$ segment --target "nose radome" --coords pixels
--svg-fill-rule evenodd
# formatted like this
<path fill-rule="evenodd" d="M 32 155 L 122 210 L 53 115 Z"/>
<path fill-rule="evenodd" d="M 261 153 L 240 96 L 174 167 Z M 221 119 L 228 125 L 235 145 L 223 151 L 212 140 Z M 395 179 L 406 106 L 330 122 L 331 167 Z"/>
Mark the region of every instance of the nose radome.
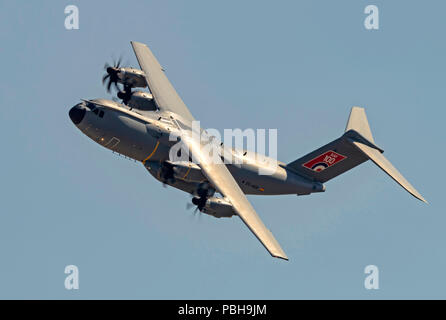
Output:
<path fill-rule="evenodd" d="M 85 115 L 86 111 L 84 107 L 83 109 L 80 105 L 77 105 L 70 109 L 69 114 L 70 118 L 74 124 L 78 125 L 83 119 Z"/>

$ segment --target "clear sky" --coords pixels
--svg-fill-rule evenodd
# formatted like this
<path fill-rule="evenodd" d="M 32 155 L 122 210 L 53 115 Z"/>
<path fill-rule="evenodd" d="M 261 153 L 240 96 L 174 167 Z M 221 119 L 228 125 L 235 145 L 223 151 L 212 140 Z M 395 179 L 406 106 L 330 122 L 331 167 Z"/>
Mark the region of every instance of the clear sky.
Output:
<path fill-rule="evenodd" d="M 444 140 L 446 52 L 444 15 L 446 7 L 445 1 L 227 1 L 0 1 L 0 49 L 1 63 L 0 110 L 2 146 L 0 173 L 0 298 L 257 298 L 261 299 L 328 298 L 445 298 L 446 280 L 444 186 Z M 412 197 L 369 161 L 328 183 L 326 193 L 308 196 L 248 197 L 291 260 L 287 262 L 272 258 L 238 218 L 218 219 L 204 215 L 196 218 L 186 206 L 190 196 L 170 187 L 165 189 L 146 172 L 142 165 L 119 157 L 88 139 L 69 121 L 68 110 L 82 98 L 110 97 L 101 84 L 104 63 L 122 54 L 130 66 L 138 66 L 129 43 L 130 39 L 147 43 L 165 68 L 167 75 L 195 117 L 207 128 L 278 128 L 278 159 L 287 163 L 342 135 L 351 106 L 365 106 L 376 143 L 385 150 L 385 154 L 431 204 L 427 205 Z M 69 291 L 64 288 L 64 266 L 72 264 L 79 266 L 80 289 Z M 64 7 L 70 3 L 79 6 L 80 30 L 64 29 Z M 379 290 L 364 289 L 364 266 L 374 264 L 380 269 Z M 380 13 L 379 30 L 364 29 L 364 7 L 377 4 Z"/>

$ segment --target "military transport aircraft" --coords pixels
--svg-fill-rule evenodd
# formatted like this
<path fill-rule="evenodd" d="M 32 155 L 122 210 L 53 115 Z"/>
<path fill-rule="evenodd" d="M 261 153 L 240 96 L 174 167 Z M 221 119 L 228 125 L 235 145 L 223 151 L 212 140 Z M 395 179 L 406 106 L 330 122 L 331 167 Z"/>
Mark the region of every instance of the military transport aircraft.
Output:
<path fill-rule="evenodd" d="M 73 123 L 86 135 L 99 144 L 115 152 L 126 156 L 142 163 L 153 176 L 162 183 L 182 190 L 192 195 L 192 203 L 202 212 L 218 218 L 238 215 L 273 257 L 289 260 L 272 234 L 265 226 L 244 194 L 269 195 L 291 194 L 302 195 L 325 191 L 324 183 L 368 160 L 372 161 L 406 190 L 419 200 L 426 202 L 421 195 L 393 166 L 383 155 L 383 150 L 375 144 L 364 109 L 359 107 L 352 108 L 344 134 L 333 141 L 288 164 L 278 161 L 273 174 L 263 175 L 258 174 L 268 157 L 253 152 L 232 148 L 228 151 L 222 143 L 218 143 L 217 150 L 219 162 L 208 152 L 203 151 L 204 142 L 196 137 L 207 130 L 199 129 L 199 135 L 194 134 L 193 124 L 194 118 L 167 78 L 165 72 L 149 48 L 144 44 L 136 42 L 131 43 L 141 69 L 120 67 L 120 62 L 112 66 L 106 65 L 106 74 L 103 79 L 109 91 L 113 84 L 119 91 L 117 95 L 122 102 L 104 99 L 84 100 L 69 111 L 69 115 Z M 185 161 L 172 161 L 170 154 L 171 148 L 180 142 L 182 146 L 180 150 L 186 149 L 189 155 Z M 242 163 L 234 164 L 225 161 L 228 154 L 242 159 Z M 133 90 L 133 88 L 149 88 L 150 92 Z M 122 91 L 117 85 L 124 86 Z M 211 136 L 208 141 L 214 142 Z"/>

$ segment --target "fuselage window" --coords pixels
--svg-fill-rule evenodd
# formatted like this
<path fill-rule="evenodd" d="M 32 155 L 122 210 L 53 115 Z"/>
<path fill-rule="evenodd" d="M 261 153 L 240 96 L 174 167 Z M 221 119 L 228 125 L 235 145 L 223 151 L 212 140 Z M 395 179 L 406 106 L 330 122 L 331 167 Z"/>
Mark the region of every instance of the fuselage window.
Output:
<path fill-rule="evenodd" d="M 99 113 L 99 117 L 102 118 L 103 118 L 104 114 L 104 111 L 101 110 Z"/>

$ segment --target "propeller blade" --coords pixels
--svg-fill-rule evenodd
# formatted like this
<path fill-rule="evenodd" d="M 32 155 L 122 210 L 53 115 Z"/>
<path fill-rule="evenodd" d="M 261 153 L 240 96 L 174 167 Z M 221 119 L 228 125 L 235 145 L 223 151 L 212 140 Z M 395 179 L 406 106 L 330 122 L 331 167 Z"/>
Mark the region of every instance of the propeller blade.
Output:
<path fill-rule="evenodd" d="M 105 74 L 102 79 L 102 83 L 104 84 L 107 78 L 111 77 L 110 76 L 109 74 Z"/>
<path fill-rule="evenodd" d="M 112 83 L 111 78 L 107 85 L 107 92 L 110 92 L 110 88 Z"/>

